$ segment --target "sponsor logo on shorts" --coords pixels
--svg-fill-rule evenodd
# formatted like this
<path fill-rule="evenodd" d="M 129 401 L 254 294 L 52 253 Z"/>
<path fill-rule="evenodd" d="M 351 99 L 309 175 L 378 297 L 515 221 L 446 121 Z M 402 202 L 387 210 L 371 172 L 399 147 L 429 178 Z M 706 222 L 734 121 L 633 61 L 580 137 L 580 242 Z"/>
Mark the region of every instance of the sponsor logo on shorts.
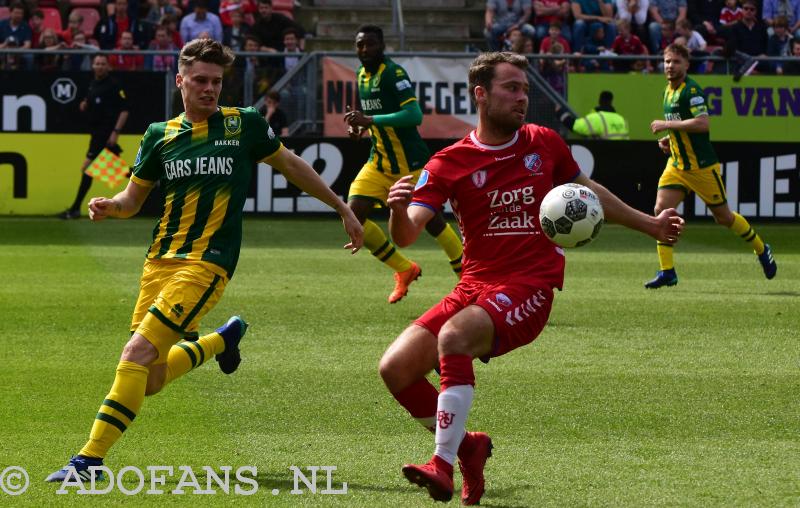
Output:
<path fill-rule="evenodd" d="M 498 303 L 499 303 L 505 307 L 509 307 L 512 305 L 512 301 L 508 296 L 503 293 L 497 293 L 496 297 L 495 297 Z"/>
<path fill-rule="evenodd" d="M 182 305 L 179 303 L 175 305 L 173 305 L 171 310 L 176 316 L 180 317 L 184 313 L 184 309 Z"/>
<path fill-rule="evenodd" d="M 536 313 L 538 309 L 543 307 L 545 302 L 547 301 L 546 297 L 540 289 L 538 292 L 530 297 L 521 304 L 506 313 L 506 323 L 510 326 L 514 326 L 518 323 L 522 322 L 527 318 Z"/>

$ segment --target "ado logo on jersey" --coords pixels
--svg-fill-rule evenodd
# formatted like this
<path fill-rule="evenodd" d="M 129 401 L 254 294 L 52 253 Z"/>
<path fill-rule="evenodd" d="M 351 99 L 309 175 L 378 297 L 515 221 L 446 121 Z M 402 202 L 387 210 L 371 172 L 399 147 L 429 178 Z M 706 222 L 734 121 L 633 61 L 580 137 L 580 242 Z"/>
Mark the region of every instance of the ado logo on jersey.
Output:
<path fill-rule="evenodd" d="M 226 135 L 231 136 L 235 136 L 241 133 L 241 117 L 237 115 L 235 116 L 229 116 L 225 117 L 224 122 L 223 121 L 226 132 Z"/>

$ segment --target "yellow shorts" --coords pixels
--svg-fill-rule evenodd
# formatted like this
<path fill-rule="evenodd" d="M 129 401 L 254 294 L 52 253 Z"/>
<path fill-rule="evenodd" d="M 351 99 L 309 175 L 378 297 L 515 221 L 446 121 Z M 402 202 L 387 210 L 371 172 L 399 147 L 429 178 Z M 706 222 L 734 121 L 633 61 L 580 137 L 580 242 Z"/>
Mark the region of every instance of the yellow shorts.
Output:
<path fill-rule="evenodd" d="M 695 170 L 679 170 L 672 166 L 672 159 L 669 158 L 666 167 L 661 176 L 658 183 L 658 189 L 676 189 L 683 190 L 687 195 L 691 192 L 695 192 L 704 202 L 708 206 L 720 206 L 727 202 L 725 188 L 720 175 L 718 163 Z"/>
<path fill-rule="evenodd" d="M 228 282 L 228 278 L 217 273 L 202 263 L 167 260 L 146 260 L 144 265 L 139 296 L 132 316 L 131 331 L 142 335 L 157 348 L 159 355 L 156 364 L 166 362 L 168 352 L 171 346 L 184 338 L 197 338 L 200 319 L 211 310 L 220 299 Z"/>
<path fill-rule="evenodd" d="M 350 185 L 348 200 L 355 198 L 362 198 L 372 201 L 379 206 L 386 206 L 386 202 L 390 188 L 397 180 L 406 175 L 398 174 L 388 174 L 378 171 L 373 163 L 367 162 L 361 169 L 356 177 Z M 415 184 L 422 170 L 422 168 L 408 173 L 413 175 L 412 182 Z"/>

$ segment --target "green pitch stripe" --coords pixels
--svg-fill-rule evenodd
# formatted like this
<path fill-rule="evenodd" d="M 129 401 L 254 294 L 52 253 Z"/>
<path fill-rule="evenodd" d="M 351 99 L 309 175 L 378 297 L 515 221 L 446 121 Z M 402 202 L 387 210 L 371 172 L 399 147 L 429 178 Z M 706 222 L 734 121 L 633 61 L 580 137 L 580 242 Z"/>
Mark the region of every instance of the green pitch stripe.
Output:
<path fill-rule="evenodd" d="M 121 413 L 127 417 L 131 421 L 135 420 L 136 415 L 135 413 L 120 403 L 111 399 L 105 399 L 102 404 L 115 410 Z"/>
<path fill-rule="evenodd" d="M 103 421 L 116 427 L 122 432 L 126 431 L 127 426 L 121 421 L 114 417 L 101 412 L 98 412 L 95 419 Z"/>

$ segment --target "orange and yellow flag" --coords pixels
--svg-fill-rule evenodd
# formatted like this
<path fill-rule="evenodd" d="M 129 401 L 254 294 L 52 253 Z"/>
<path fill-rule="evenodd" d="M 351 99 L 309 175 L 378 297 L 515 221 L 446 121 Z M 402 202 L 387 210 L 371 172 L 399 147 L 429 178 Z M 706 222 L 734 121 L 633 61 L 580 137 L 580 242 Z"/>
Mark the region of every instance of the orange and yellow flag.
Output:
<path fill-rule="evenodd" d="M 109 188 L 113 189 L 126 179 L 130 171 L 129 165 L 122 159 L 107 148 L 104 148 L 85 170 L 85 174 L 106 184 Z"/>

